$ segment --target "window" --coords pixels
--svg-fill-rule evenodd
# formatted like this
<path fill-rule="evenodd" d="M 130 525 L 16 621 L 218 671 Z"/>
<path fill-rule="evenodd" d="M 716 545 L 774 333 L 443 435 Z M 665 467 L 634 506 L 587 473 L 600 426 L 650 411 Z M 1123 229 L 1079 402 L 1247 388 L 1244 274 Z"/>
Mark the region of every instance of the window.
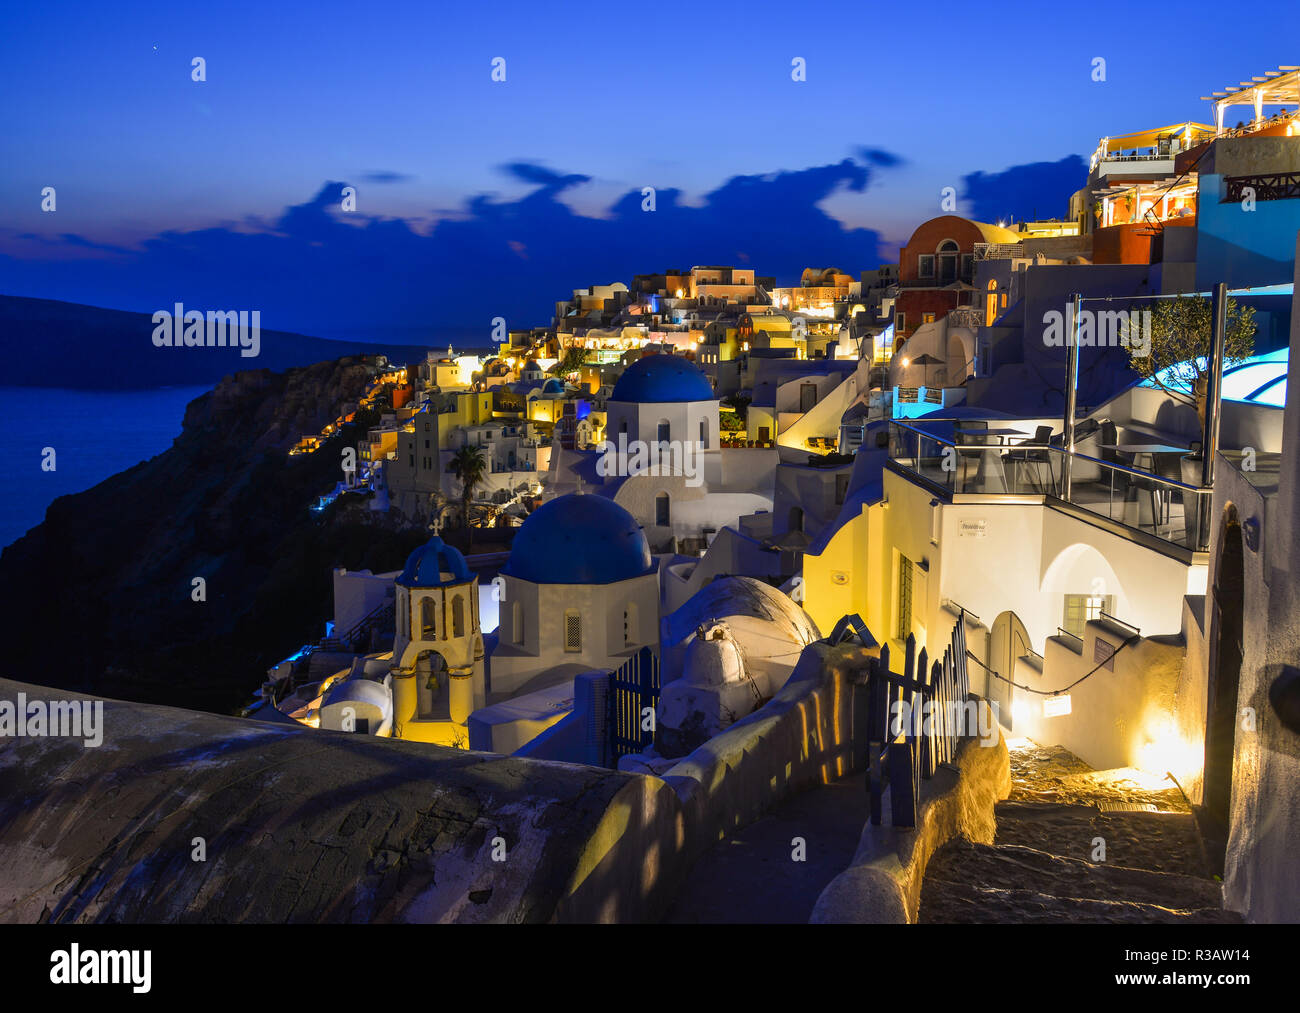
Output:
<path fill-rule="evenodd" d="M 420 639 L 427 641 L 432 641 L 436 639 L 436 629 L 435 614 L 436 608 L 435 599 L 431 596 L 425 596 L 421 602 L 421 632 Z"/>
<path fill-rule="evenodd" d="M 452 606 L 452 635 L 457 638 L 464 636 L 464 607 L 462 595 L 458 594 L 454 596 Z"/>
<path fill-rule="evenodd" d="M 817 387 L 815 383 L 802 383 L 800 386 L 800 410 L 803 414 L 809 411 L 817 404 Z"/>
<path fill-rule="evenodd" d="M 897 602 L 898 616 L 897 638 L 904 641 L 911 632 L 912 624 L 912 596 L 913 564 L 911 560 L 900 554 L 899 561 L 898 598 Z"/>
<path fill-rule="evenodd" d="M 962 279 L 968 283 L 972 280 L 973 274 L 973 254 L 963 254 L 961 257 L 961 271 Z"/>
<path fill-rule="evenodd" d="M 918 278 L 933 278 L 935 274 L 935 259 L 934 255 L 926 254 L 918 256 Z"/>
<path fill-rule="evenodd" d="M 525 632 L 523 608 L 521 602 L 515 601 L 512 606 L 512 627 L 514 642 L 517 645 L 523 645 L 525 641 Z"/>
<path fill-rule="evenodd" d="M 1099 618 L 1103 611 L 1112 615 L 1114 595 L 1065 594 L 1064 601 L 1062 629 L 1081 639 L 1087 622 Z"/>
<path fill-rule="evenodd" d="M 906 330 L 906 318 L 904 313 L 898 312 L 895 316 L 895 328 L 897 332 L 902 332 Z"/>
<path fill-rule="evenodd" d="M 709 449 L 709 436 L 707 419 L 701 419 L 699 427 L 700 433 L 700 445 L 702 449 Z"/>
<path fill-rule="evenodd" d="M 572 653 L 581 652 L 581 619 L 579 613 L 574 610 L 565 611 L 564 620 L 564 651 Z"/>
<path fill-rule="evenodd" d="M 671 436 L 671 426 L 668 420 L 662 418 L 657 425 L 657 442 L 664 443 L 670 442 Z"/>
<path fill-rule="evenodd" d="M 946 240 L 939 245 L 937 252 L 938 268 L 938 280 L 940 284 L 950 284 L 957 280 L 958 264 L 959 260 L 957 244 L 950 240 Z"/>
<path fill-rule="evenodd" d="M 670 523 L 670 499 L 668 493 L 661 493 L 656 498 L 655 504 L 656 512 L 656 525 L 661 526 L 668 526 Z"/>
<path fill-rule="evenodd" d="M 624 612 L 624 646 L 636 644 L 640 641 L 637 620 L 637 607 L 635 603 L 627 603 Z"/>
<path fill-rule="evenodd" d="M 932 312 L 922 313 L 922 324 L 929 324 L 935 322 L 935 314 Z"/>

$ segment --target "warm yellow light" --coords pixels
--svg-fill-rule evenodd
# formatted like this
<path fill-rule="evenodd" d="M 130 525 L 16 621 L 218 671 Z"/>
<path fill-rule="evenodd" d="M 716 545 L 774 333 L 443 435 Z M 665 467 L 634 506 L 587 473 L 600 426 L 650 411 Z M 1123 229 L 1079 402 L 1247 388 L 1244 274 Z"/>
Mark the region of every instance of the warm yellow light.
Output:
<path fill-rule="evenodd" d="M 681 299 L 684 294 L 683 289 L 679 288 L 676 291 L 676 298 Z"/>
<path fill-rule="evenodd" d="M 1137 748 L 1137 763 L 1140 770 L 1156 779 L 1163 779 L 1165 774 L 1171 772 L 1184 783 L 1201 770 L 1203 758 L 1199 751 L 1181 735 L 1170 717 L 1163 717 L 1140 733 L 1141 741 Z"/>
<path fill-rule="evenodd" d="M 910 359 L 906 357 L 902 360 L 902 364 L 905 368 L 910 365 Z"/>

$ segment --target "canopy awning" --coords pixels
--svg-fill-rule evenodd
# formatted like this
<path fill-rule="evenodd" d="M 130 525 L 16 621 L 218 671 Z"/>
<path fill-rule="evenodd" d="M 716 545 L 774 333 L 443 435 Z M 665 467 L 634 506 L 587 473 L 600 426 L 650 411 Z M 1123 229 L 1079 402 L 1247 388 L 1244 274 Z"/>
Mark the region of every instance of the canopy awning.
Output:
<path fill-rule="evenodd" d="M 1215 133 L 1215 127 L 1207 124 L 1189 122 L 1154 128 L 1125 135 L 1101 139 L 1106 154 L 1123 150 L 1156 146 L 1161 137 L 1177 136 L 1185 139 L 1188 143 L 1184 148 L 1199 139 L 1202 135 L 1211 136 Z"/>

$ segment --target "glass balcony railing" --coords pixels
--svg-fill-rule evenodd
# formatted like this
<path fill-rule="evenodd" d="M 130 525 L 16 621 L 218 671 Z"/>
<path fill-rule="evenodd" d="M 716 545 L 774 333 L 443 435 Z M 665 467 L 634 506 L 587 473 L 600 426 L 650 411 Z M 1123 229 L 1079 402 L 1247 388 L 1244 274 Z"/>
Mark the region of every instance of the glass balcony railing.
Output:
<path fill-rule="evenodd" d="M 1043 496 L 1069 504 L 1123 526 L 1193 551 L 1208 550 L 1210 491 L 1149 471 L 1034 442 L 1030 434 L 1006 430 L 974 430 L 949 437 L 896 421 L 890 424 L 890 459 L 896 468 L 912 473 L 951 494 L 998 496 Z"/>

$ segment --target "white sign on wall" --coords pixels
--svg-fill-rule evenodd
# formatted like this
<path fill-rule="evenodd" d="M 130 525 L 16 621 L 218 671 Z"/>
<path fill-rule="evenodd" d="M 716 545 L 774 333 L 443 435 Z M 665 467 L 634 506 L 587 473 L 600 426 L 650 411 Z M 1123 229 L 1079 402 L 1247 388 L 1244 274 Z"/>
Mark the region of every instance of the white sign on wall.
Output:
<path fill-rule="evenodd" d="M 986 537 L 987 523 L 985 519 L 967 519 L 960 522 L 959 533 L 960 537 L 967 537 L 982 538 Z"/>

